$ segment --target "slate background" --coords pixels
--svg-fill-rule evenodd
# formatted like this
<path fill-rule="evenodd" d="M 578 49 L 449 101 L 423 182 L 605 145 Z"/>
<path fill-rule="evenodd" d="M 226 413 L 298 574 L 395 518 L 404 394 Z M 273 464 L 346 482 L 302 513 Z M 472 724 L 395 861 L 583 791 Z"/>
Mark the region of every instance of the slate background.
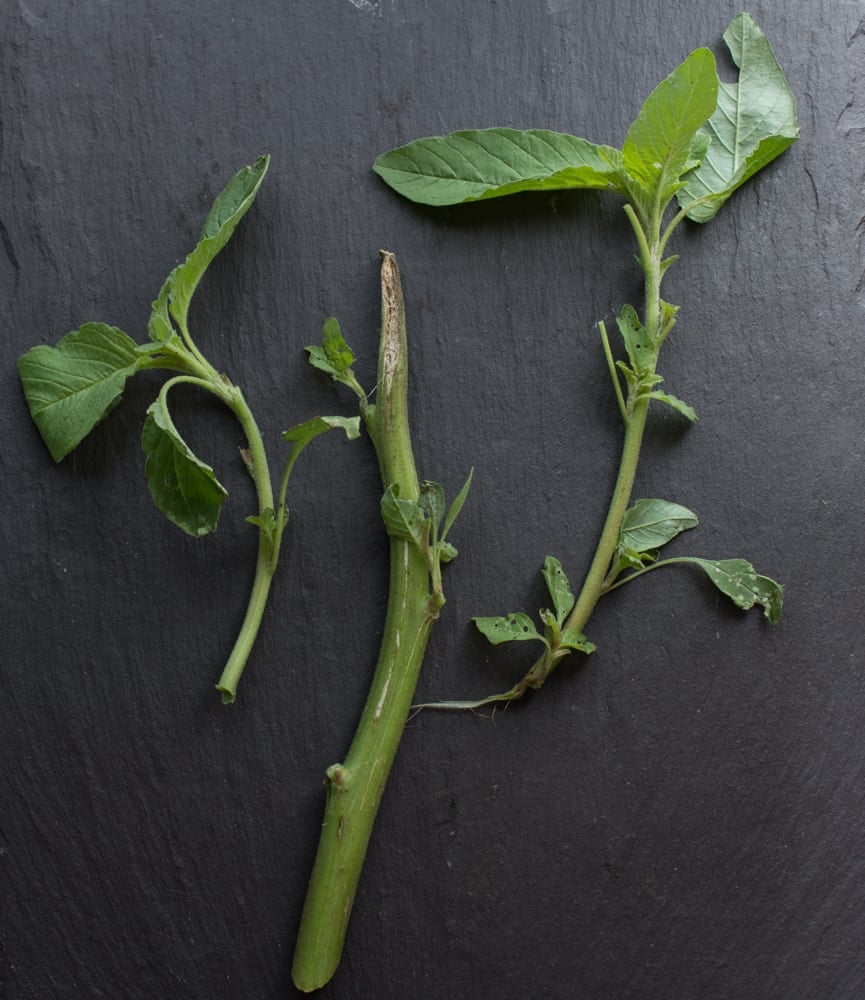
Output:
<path fill-rule="evenodd" d="M 195 397 L 179 398 L 178 422 L 232 492 L 217 535 L 193 542 L 162 519 L 145 490 L 137 435 L 159 377 L 134 379 L 120 408 L 68 459 L 55 468 L 29 420 L 13 366 L 17 355 L 96 318 L 143 339 L 150 303 L 168 271 L 192 246 L 211 199 L 235 170 L 267 150 L 274 160 L 256 204 L 200 289 L 193 311 L 199 344 L 245 389 L 279 460 L 279 430 L 317 413 L 351 412 L 350 401 L 303 362 L 326 314 L 337 314 L 371 382 L 379 313 L 377 249 L 395 250 L 403 268 L 413 360 L 412 413 L 420 472 L 455 493 L 473 464 L 476 484 L 453 535 L 462 555 L 446 573 L 448 603 L 430 644 L 420 697 L 474 697 L 509 685 L 531 655 L 491 650 L 468 624 L 471 615 L 537 607 L 544 599 L 539 569 L 546 553 L 559 555 L 576 583 L 586 566 L 611 485 L 620 432 L 594 325 L 640 293 L 620 203 L 595 194 L 536 196 L 447 211 L 421 211 L 391 194 L 369 170 L 375 154 L 409 139 L 466 126 L 550 127 L 618 145 L 647 92 L 697 45 L 714 46 L 739 8 L 706 0 L 429 0 L 95 1 L 10 0 L 0 12 L 1 547 L 4 554 L 0 995 L 5 998 L 266 999 L 289 996 L 291 950 L 320 820 L 322 771 L 346 750 L 375 659 L 384 609 L 386 562 L 376 465 L 368 443 L 323 438 L 298 466 L 282 569 L 237 705 L 223 708 L 212 688 L 242 616 L 254 561 L 253 496 L 235 452 L 240 437 L 230 418 Z M 667 571 L 602 603 L 589 629 L 599 653 L 564 668 L 530 701 L 489 717 L 424 714 L 407 728 L 367 862 L 342 967 L 323 997 L 531 1000 L 844 1000 L 863 996 L 863 719 L 861 346 L 865 10 L 860 0 L 753 3 L 798 99 L 802 140 L 734 198 L 712 224 L 680 233 L 666 297 L 684 307 L 662 364 L 669 388 L 696 406 L 701 421 L 686 433 L 674 413 L 654 416 L 635 495 L 669 497 L 695 509 L 702 521 L 675 549 L 713 557 L 741 555 L 788 585 L 785 618 L 777 627 L 727 606 L 697 575 Z"/>

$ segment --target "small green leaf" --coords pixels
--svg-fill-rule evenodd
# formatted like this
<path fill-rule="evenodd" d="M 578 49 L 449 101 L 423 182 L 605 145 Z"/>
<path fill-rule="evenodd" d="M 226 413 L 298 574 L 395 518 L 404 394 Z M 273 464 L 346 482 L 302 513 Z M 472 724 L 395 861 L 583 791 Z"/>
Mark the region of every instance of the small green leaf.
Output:
<path fill-rule="evenodd" d="M 437 546 L 437 553 L 439 561 L 446 564 L 454 560 L 458 555 L 458 550 L 450 543 L 446 541 L 440 541 Z"/>
<path fill-rule="evenodd" d="M 596 650 L 595 644 L 588 640 L 583 633 L 576 630 L 567 629 L 562 632 L 559 647 L 589 654 Z"/>
<path fill-rule="evenodd" d="M 494 646 L 508 641 L 525 640 L 538 640 L 547 645 L 545 638 L 538 633 L 532 620 L 523 613 L 512 613 L 502 617 L 476 617 L 472 619 L 479 630 Z"/>
<path fill-rule="evenodd" d="M 683 531 L 696 527 L 698 523 L 696 515 L 684 506 L 660 499 L 641 499 L 625 512 L 620 539 L 620 552 L 630 551 L 639 554 L 645 553 L 658 549 Z"/>
<path fill-rule="evenodd" d="M 441 531 L 441 537 L 444 539 L 461 511 L 469 492 L 473 477 L 474 469 L 472 467 L 465 482 L 457 495 L 451 505 L 444 520 Z"/>
<path fill-rule="evenodd" d="M 192 453 L 177 430 L 168 411 L 165 394 L 161 394 L 148 409 L 142 433 L 142 447 L 146 456 L 145 471 L 150 491 L 156 505 L 168 519 L 196 538 L 215 529 L 227 492 L 216 478 L 211 467 L 205 464 Z"/>
<path fill-rule="evenodd" d="M 708 222 L 737 188 L 788 148 L 799 135 L 795 100 L 766 37 L 750 15 L 743 12 L 733 20 L 724 35 L 724 40 L 739 71 L 736 83 L 720 82 L 717 109 L 701 131 L 711 141 L 702 164 L 687 177 L 684 187 L 676 195 L 683 209 L 698 199 L 709 199 L 688 211 L 688 218 L 699 223 Z"/>
<path fill-rule="evenodd" d="M 645 327 L 641 322 L 635 309 L 631 306 L 626 304 L 622 308 L 619 314 L 616 318 L 617 324 L 623 339 L 633 372 L 638 375 L 642 375 L 652 371 L 657 360 L 657 350 L 650 337 Z"/>
<path fill-rule="evenodd" d="M 542 574 L 546 582 L 547 587 L 554 606 L 557 621 L 560 626 L 574 606 L 575 598 L 570 589 L 569 582 L 559 560 L 551 556 L 547 556 L 544 563 Z"/>
<path fill-rule="evenodd" d="M 648 397 L 663 403 L 671 407 L 692 422 L 696 422 L 698 418 L 695 410 L 688 404 L 671 394 L 659 391 L 653 391 L 648 393 Z"/>
<path fill-rule="evenodd" d="M 336 379 L 341 379 L 349 372 L 355 360 L 355 356 L 343 337 L 339 323 L 334 317 L 328 317 L 323 326 L 322 346 L 310 346 L 305 349 L 310 354 L 310 363 L 315 367 L 326 372 Z"/>
<path fill-rule="evenodd" d="M 417 501 L 399 498 L 399 484 L 389 484 L 382 497 L 381 504 L 381 514 L 388 536 L 413 541 L 417 546 L 422 548 L 426 540 L 425 536 L 428 526 L 424 512 Z"/>
<path fill-rule="evenodd" d="M 506 128 L 464 131 L 420 139 L 383 154 L 376 159 L 373 169 L 395 191 L 414 202 L 435 206 L 452 205 L 528 191 L 545 191 L 571 189 L 592 189 L 624 191 L 621 180 L 621 152 L 610 147 L 597 145 L 576 136 L 544 130 L 523 131 Z"/>
<path fill-rule="evenodd" d="M 282 507 L 279 517 L 272 508 L 265 508 L 257 515 L 247 516 L 246 522 L 260 529 L 272 544 L 277 536 L 284 528 L 288 521 L 289 513 L 287 509 Z"/>
<path fill-rule="evenodd" d="M 183 330 L 185 326 L 190 303 L 197 286 L 209 265 L 229 240 L 237 226 L 252 204 L 268 168 L 269 156 L 258 157 L 253 166 L 245 166 L 232 178 L 215 200 L 202 228 L 197 246 L 187 257 L 184 263 L 178 266 L 169 277 L 168 297 L 170 314 Z M 155 332 L 160 335 L 165 333 L 161 319 L 156 322 Z"/>
<path fill-rule="evenodd" d="M 176 337 L 176 333 L 172 323 L 169 311 L 169 299 L 177 267 L 168 276 L 164 282 L 156 299 L 152 304 L 152 310 L 148 325 L 148 334 L 152 340 L 158 343 L 167 343 Z"/>
<path fill-rule="evenodd" d="M 649 193 L 659 192 L 663 204 L 672 195 L 681 175 L 695 166 L 701 153 L 705 152 L 705 142 L 694 143 L 697 131 L 715 111 L 717 105 L 718 84 L 714 57 L 708 49 L 700 48 L 691 53 L 671 74 L 656 87 L 645 101 L 637 118 L 629 129 L 622 149 L 624 168 Z"/>
<path fill-rule="evenodd" d="M 775 623 L 780 619 L 783 603 L 783 586 L 768 577 L 759 575 L 748 561 L 742 559 L 708 560 L 690 557 L 686 560 L 700 566 L 708 575 L 714 584 L 740 608 L 747 610 L 758 604 L 764 608 L 764 615 L 770 622 Z"/>
<path fill-rule="evenodd" d="M 55 347 L 39 344 L 18 359 L 18 370 L 31 415 L 54 460 L 59 461 L 79 444 L 120 400 L 127 379 L 137 371 L 144 358 L 134 341 L 117 328 L 100 323 L 89 323 L 63 337 Z"/>
<path fill-rule="evenodd" d="M 350 418 L 339 416 L 323 416 L 313 418 L 291 428 L 282 434 L 283 440 L 293 444 L 295 449 L 295 454 L 299 453 L 305 446 L 317 437 L 332 429 L 342 429 L 348 440 L 354 440 L 360 436 L 360 418 L 355 416 Z"/>
<path fill-rule="evenodd" d="M 418 503 L 421 509 L 431 522 L 433 537 L 437 536 L 438 529 L 444 515 L 445 505 L 445 497 L 443 489 L 439 483 L 425 480 L 420 485 L 420 493 Z"/>

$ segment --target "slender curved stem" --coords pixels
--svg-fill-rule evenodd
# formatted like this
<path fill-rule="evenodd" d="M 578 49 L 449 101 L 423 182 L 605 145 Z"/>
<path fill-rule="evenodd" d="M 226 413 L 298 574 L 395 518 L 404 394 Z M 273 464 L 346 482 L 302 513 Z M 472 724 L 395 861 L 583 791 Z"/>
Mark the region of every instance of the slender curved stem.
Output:
<path fill-rule="evenodd" d="M 270 473 L 266 453 L 260 431 L 240 389 L 226 386 L 223 398 L 238 420 L 245 434 L 248 447 L 245 455 L 246 465 L 255 486 L 260 517 L 267 511 L 274 512 L 275 528 L 272 534 L 260 527 L 254 580 L 244 619 L 233 648 L 217 685 L 224 703 L 234 702 L 237 686 L 245 667 L 260 626 L 277 562 L 283 523 L 283 511 L 274 511 L 274 500 Z"/>

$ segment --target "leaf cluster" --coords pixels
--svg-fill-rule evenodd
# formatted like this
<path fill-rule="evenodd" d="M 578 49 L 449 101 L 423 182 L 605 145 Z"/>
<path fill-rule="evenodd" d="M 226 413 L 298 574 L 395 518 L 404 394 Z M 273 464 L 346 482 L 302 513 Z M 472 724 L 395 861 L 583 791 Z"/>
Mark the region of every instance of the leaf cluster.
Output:
<path fill-rule="evenodd" d="M 546 556 L 542 572 L 553 607 L 539 610 L 539 618 L 543 625 L 543 631 L 538 630 L 530 616 L 521 612 L 513 612 L 504 616 L 482 617 L 473 618 L 476 627 L 494 646 L 505 642 L 532 640 L 541 642 L 545 648 L 545 657 L 560 657 L 571 651 L 578 651 L 588 654 L 597 648 L 580 631 L 566 628 L 566 621 L 575 604 L 575 598 L 566 575 L 559 560 L 551 556 Z"/>
<path fill-rule="evenodd" d="M 194 292 L 210 264 L 227 242 L 253 202 L 268 168 L 269 158 L 265 156 L 239 171 L 217 197 L 203 225 L 196 247 L 168 276 L 153 304 L 148 326 L 149 342 L 138 344 L 118 328 L 102 323 L 88 323 L 63 337 L 56 346 L 38 345 L 19 358 L 18 370 L 32 418 L 56 462 L 71 452 L 120 401 L 128 378 L 148 369 L 171 369 L 179 375 L 165 383 L 146 415 L 141 439 L 145 457 L 145 473 L 153 500 L 166 517 L 190 535 L 199 536 L 215 529 L 226 493 L 210 466 L 193 454 L 170 417 L 167 394 L 172 386 L 184 381 L 207 389 L 229 405 L 237 404 L 237 392 L 204 358 L 189 335 L 188 314 Z"/>
<path fill-rule="evenodd" d="M 494 198 L 521 192 L 593 189 L 617 193 L 633 204 L 643 218 L 649 218 L 674 197 L 688 217 L 697 222 L 708 221 L 737 188 L 786 149 L 798 135 L 795 102 L 766 37 L 749 14 L 736 16 L 723 38 L 740 73 L 736 84 L 720 83 L 711 51 L 698 48 L 649 95 L 628 131 L 621 150 L 557 131 L 498 128 L 459 131 L 414 141 L 378 156 L 373 168 L 383 180 L 404 197 L 421 204 L 440 206 Z"/>

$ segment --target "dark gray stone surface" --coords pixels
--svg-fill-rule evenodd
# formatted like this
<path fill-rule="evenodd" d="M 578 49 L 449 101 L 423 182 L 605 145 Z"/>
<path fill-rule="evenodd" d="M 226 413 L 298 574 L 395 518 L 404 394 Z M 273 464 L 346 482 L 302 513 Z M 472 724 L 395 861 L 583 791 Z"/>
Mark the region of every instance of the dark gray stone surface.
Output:
<path fill-rule="evenodd" d="M 403 269 L 413 356 L 412 414 L 421 474 L 455 491 L 473 464 L 476 483 L 453 536 L 462 553 L 446 576 L 448 598 L 419 687 L 422 698 L 473 697 L 506 686 L 528 663 L 485 646 L 469 617 L 539 605 L 543 556 L 557 554 L 576 582 L 586 566 L 611 484 L 621 434 L 594 326 L 640 292 L 620 204 L 599 195 L 539 196 L 446 211 L 422 211 L 395 197 L 369 170 L 375 155 L 407 139 L 467 126 L 547 127 L 618 145 L 646 93 L 698 44 L 716 47 L 736 7 L 674 0 L 262 0 L 256 3 L 8 0 L 0 12 L 0 245 L 3 612 L 0 995 L 7 999 L 265 1000 L 293 995 L 288 966 L 320 819 L 322 771 L 347 748 L 375 658 L 386 593 L 386 546 L 378 518 L 378 476 L 369 444 L 324 439 L 305 455 L 293 486 L 284 562 L 237 705 L 223 708 L 212 688 L 242 615 L 254 557 L 251 490 L 236 455 L 239 434 L 226 415 L 187 396 L 177 419 L 232 492 L 218 534 L 195 542 L 161 519 L 144 486 L 137 435 L 159 378 L 135 379 L 119 409 L 67 460 L 55 467 L 30 422 L 13 367 L 19 353 L 96 318 L 143 338 L 150 303 L 168 270 L 190 249 L 211 199 L 234 171 L 266 150 L 274 159 L 258 201 L 200 289 L 193 314 L 201 346 L 246 390 L 278 459 L 280 429 L 320 412 L 350 412 L 350 403 L 303 361 L 325 315 L 337 314 L 370 380 L 378 334 L 378 248 L 395 250 Z M 702 524 L 676 548 L 712 557 L 742 555 L 787 584 L 786 618 L 776 627 L 727 607 L 706 582 L 687 572 L 658 574 L 601 604 L 589 629 L 599 653 L 562 669 L 537 696 L 494 717 L 422 715 L 407 728 L 359 891 L 344 962 L 324 997 L 529 1000 L 856 1000 L 865 990 L 863 947 L 865 641 L 862 636 L 862 258 L 865 23 L 859 0 L 760 2 L 750 8 L 773 44 L 799 104 L 802 140 L 702 228 L 681 233 L 666 296 L 684 307 L 662 366 L 671 390 L 696 406 L 701 422 L 685 433 L 673 414 L 653 419 L 636 495 L 670 497 L 698 511 Z"/>

